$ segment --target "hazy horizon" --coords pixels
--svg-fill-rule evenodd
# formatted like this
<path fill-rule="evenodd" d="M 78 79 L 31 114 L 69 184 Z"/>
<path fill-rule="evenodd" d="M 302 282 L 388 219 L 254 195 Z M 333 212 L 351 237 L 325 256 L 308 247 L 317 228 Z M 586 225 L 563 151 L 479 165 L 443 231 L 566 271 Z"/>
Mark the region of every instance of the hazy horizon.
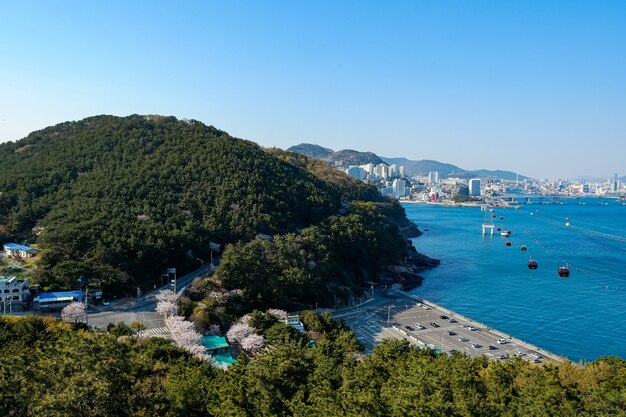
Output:
<path fill-rule="evenodd" d="M 337 150 L 349 148 L 389 157 L 435 160 L 468 169 L 508 170 L 535 178 L 579 178 L 584 175 L 600 178 L 626 174 L 622 157 L 626 134 L 626 57 L 622 50 L 626 39 L 626 2 L 458 2 L 453 1 L 343 2 L 187 2 L 183 6 L 165 1 L 127 3 L 120 0 L 103 3 L 77 1 L 0 3 L 3 66 L 0 70 L 0 141 L 16 140 L 46 126 L 95 115 L 161 114 L 198 120 L 267 147 L 287 148 L 306 141 Z"/>

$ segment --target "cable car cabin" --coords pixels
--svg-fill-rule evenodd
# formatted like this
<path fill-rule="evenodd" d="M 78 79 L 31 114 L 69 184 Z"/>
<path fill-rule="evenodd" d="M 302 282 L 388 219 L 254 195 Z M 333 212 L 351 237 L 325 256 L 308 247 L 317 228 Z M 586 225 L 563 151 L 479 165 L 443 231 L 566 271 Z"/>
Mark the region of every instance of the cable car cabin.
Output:
<path fill-rule="evenodd" d="M 536 260 L 532 259 L 531 258 L 528 262 L 528 268 L 531 269 L 537 269 L 538 267 L 538 262 Z"/>
<path fill-rule="evenodd" d="M 510 247 L 511 246 L 511 242 L 510 241 L 506 241 L 505 246 Z"/>
<path fill-rule="evenodd" d="M 568 267 L 566 266 L 562 266 L 558 268 L 558 275 L 561 277 L 569 277 L 570 275 L 570 271 Z"/>

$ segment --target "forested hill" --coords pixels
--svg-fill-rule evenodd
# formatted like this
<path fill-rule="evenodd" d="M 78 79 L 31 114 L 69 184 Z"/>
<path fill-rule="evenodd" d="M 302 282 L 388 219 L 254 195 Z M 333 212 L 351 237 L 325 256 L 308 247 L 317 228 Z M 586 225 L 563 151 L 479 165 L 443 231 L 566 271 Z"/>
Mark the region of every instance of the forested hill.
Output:
<path fill-rule="evenodd" d="M 73 287 L 78 276 L 83 275 L 109 283 L 130 285 L 148 277 L 158 277 L 164 267 L 173 266 L 188 268 L 199 264 L 198 258 L 208 258 L 210 241 L 222 243 L 251 239 L 258 233 L 271 234 L 288 232 L 317 223 L 340 210 L 342 197 L 349 198 L 351 185 L 338 186 L 319 178 L 301 167 L 270 154 L 252 142 L 233 138 L 224 132 L 196 121 L 178 120 L 172 117 L 132 115 L 128 117 L 98 116 L 75 122 L 66 122 L 33 133 L 21 140 L 0 145 L 0 229 L 2 241 L 16 241 L 39 245 L 41 252 L 37 273 L 41 282 Z"/>

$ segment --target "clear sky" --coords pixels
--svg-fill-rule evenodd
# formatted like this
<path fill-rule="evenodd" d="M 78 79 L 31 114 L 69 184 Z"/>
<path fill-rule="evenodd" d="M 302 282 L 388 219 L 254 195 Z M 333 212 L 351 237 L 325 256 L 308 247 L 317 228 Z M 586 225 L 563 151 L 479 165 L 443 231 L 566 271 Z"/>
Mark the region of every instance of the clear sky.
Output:
<path fill-rule="evenodd" d="M 467 169 L 506 169 L 537 178 L 626 175 L 626 1 L 548 1 L 418 1 L 152 1 L 25 1 L 0 0 L 0 141 L 18 140 L 37 128 L 98 114 L 161 114 L 196 119 L 262 145 L 285 148 L 305 141 L 336 149 L 370 150 L 382 156 L 440 160 Z"/>

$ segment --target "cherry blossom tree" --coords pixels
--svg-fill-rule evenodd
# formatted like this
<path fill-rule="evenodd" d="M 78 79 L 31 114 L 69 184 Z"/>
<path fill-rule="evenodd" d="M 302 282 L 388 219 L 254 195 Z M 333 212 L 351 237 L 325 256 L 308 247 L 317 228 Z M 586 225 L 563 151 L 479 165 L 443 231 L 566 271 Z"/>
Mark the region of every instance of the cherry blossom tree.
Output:
<path fill-rule="evenodd" d="M 251 335 L 254 334 L 254 330 L 250 325 L 243 323 L 239 322 L 231 326 L 225 337 L 231 342 L 234 343 L 241 343 L 242 340 Z"/>
<path fill-rule="evenodd" d="M 260 351 L 266 345 L 266 341 L 264 337 L 260 335 L 255 334 L 251 334 L 243 339 L 240 343 L 242 349 L 246 351 L 256 353 Z"/>
<path fill-rule="evenodd" d="M 176 294 L 171 291 L 164 290 L 157 293 L 156 298 L 157 302 L 156 311 L 160 314 L 162 314 L 167 317 L 176 315 L 177 311 Z"/>
<path fill-rule="evenodd" d="M 286 320 L 288 315 L 286 311 L 278 309 L 269 309 L 268 308 L 267 313 L 275 317 L 279 320 Z"/>
<path fill-rule="evenodd" d="M 86 309 L 84 304 L 79 302 L 73 302 L 68 305 L 64 307 L 61 313 L 61 317 L 64 321 L 71 322 L 75 323 L 85 318 L 86 313 Z"/>

